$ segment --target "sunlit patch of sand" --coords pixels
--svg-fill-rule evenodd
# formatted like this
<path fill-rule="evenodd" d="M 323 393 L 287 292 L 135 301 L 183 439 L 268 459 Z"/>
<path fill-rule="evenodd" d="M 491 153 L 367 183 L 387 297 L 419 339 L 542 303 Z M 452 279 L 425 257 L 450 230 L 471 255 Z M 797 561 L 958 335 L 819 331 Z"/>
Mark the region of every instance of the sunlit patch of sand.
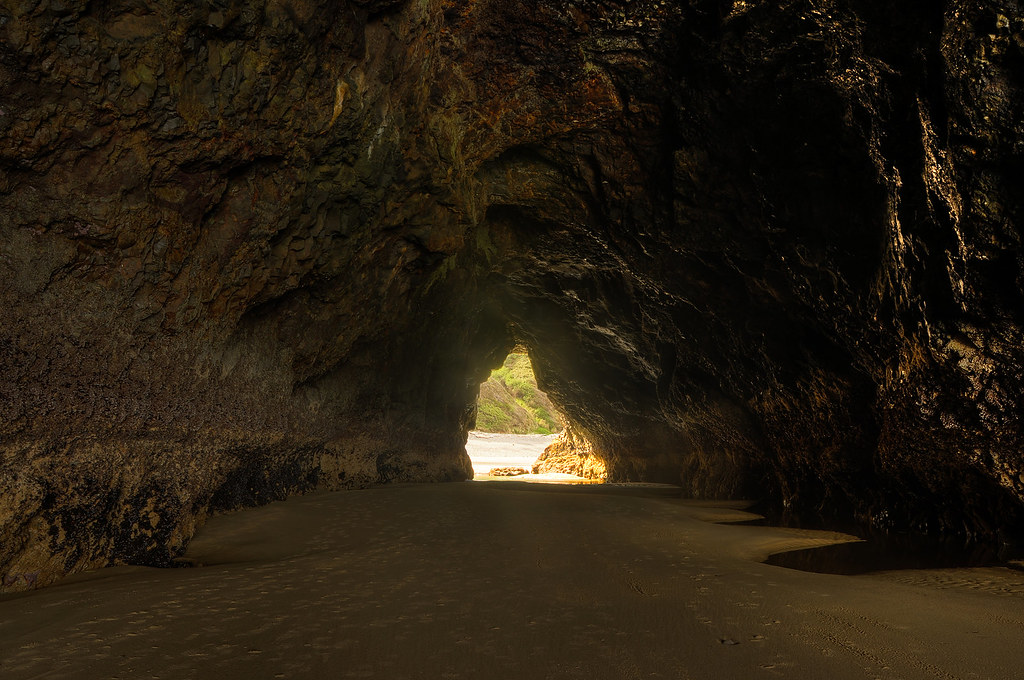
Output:
<path fill-rule="evenodd" d="M 508 467 L 521 467 L 529 470 L 543 450 L 555 440 L 556 435 L 517 435 L 471 431 L 468 436 L 466 448 L 476 474 L 486 474 L 491 468 Z"/>
<path fill-rule="evenodd" d="M 474 481 L 489 482 L 497 481 L 504 482 L 546 483 L 567 484 L 600 484 L 600 480 L 589 479 L 574 475 L 563 473 L 555 473 L 535 474 L 518 475 L 513 477 L 505 476 L 494 476 L 487 474 L 479 474 L 474 477 Z"/>
<path fill-rule="evenodd" d="M 518 467 L 530 470 L 533 464 L 546 447 L 555 440 L 556 435 L 524 435 L 489 433 L 473 431 L 469 433 L 466 448 L 472 462 L 475 481 L 515 481 L 537 483 L 591 484 L 599 481 L 563 473 L 530 474 L 511 476 L 501 476 L 488 474 L 493 468 Z"/>

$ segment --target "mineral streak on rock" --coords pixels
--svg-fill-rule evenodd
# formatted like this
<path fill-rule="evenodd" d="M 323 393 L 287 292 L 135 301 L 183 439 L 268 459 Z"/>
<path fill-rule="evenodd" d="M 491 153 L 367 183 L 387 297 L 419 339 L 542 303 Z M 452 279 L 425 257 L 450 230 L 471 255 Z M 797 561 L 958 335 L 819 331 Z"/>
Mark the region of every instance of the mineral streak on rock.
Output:
<path fill-rule="evenodd" d="M 177 555 L 206 514 L 310 489 L 472 476 L 463 446 L 479 384 L 517 341 L 528 345 L 539 382 L 617 479 L 673 480 L 695 495 L 753 494 L 805 513 L 853 514 L 880 525 L 994 538 L 1020 531 L 1024 506 L 1021 201 L 1024 15 L 1009 2 L 736 2 L 639 0 L 179 1 L 5 0 L 0 6 L 0 563 L 4 589 L 46 584 L 66 573 L 117 560 L 162 565 Z"/>

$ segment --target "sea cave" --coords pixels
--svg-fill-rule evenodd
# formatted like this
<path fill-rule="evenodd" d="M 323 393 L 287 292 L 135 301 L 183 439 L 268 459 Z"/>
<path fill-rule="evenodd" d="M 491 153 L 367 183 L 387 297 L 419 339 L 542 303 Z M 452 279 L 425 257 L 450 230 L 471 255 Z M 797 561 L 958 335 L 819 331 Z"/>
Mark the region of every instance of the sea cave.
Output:
<path fill-rule="evenodd" d="M 479 386 L 513 349 L 528 350 L 538 382 L 611 484 L 645 483 L 652 503 L 682 502 L 690 519 L 742 520 L 741 508 L 713 503 L 747 498 L 789 527 L 876 531 L 992 548 L 1004 561 L 1020 558 L 1024 543 L 1024 277 L 1022 267 L 1024 136 L 1024 11 L 1015 0 L 930 1 L 818 0 L 3 0 L 0 17 L 0 599 L 0 610 L 58 594 L 69 576 L 110 566 L 152 567 L 206 563 L 186 557 L 197 531 L 243 508 L 293 506 L 313 516 L 325 493 L 340 492 L 351 505 L 404 492 L 423 522 L 457 516 L 450 498 L 529 498 L 556 506 L 557 490 L 457 484 L 474 476 L 464 444 L 476 421 Z M 886 660 L 816 672 L 811 656 L 749 666 L 789 677 L 877 677 L 997 677 L 1017 661 L 967 676 L 977 649 L 969 647 L 932 666 Z M 539 677 L 627 677 L 655 657 L 590 667 L 601 655 L 531 669 Z M 656 655 L 666 677 L 757 677 L 739 661 L 725 676 Z M 626 500 L 596 485 L 575 492 L 591 517 Z M 635 534 L 624 528 L 618 565 L 630 565 L 629 545 L 663 540 L 638 514 Z M 765 639 L 722 632 L 713 651 L 741 658 Z M 367 661 L 349 670 L 382 677 L 443 677 L 416 665 L 386 669 Z M 517 671 L 455 665 L 448 677 L 517 677 Z M 21 657 L 0 674 L 29 678 L 44 668 Z M 645 597 L 672 579 L 667 572 L 630 590 Z M 592 619 L 567 615 L 558 625 L 585 630 Z M 102 664 L 76 677 L 116 677 Z M 314 667 L 276 677 L 326 677 Z"/>

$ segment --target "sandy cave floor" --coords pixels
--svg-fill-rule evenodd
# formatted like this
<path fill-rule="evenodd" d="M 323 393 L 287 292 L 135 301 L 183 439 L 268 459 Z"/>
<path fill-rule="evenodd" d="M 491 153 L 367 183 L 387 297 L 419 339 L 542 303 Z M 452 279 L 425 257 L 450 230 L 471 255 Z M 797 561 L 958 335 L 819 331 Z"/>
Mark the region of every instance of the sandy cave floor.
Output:
<path fill-rule="evenodd" d="M 738 503 L 685 501 L 671 489 L 510 482 L 396 486 L 307 496 L 213 518 L 194 540 L 188 555 L 203 567 L 164 570 L 124 567 L 74 577 L 47 589 L 0 599 L 0 679 L 32 678 L 424 678 L 610 678 L 1018 678 L 1024 665 L 1024 576 L 999 568 L 904 572 L 854 577 L 805 573 L 758 563 L 768 552 L 845 540 L 841 534 L 711 522 L 751 518 Z"/>

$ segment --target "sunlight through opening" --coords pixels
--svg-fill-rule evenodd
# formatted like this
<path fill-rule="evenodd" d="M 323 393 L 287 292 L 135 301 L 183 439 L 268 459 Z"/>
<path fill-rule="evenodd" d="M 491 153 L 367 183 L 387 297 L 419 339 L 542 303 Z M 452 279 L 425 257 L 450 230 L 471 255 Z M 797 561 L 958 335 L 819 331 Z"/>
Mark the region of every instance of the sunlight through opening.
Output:
<path fill-rule="evenodd" d="M 473 465 L 475 479 L 482 481 L 505 479 L 570 483 L 592 483 L 602 481 L 603 470 L 590 469 L 589 479 L 583 475 L 584 465 L 576 463 L 576 453 L 566 455 L 569 446 L 583 442 L 582 438 L 566 430 L 565 420 L 545 393 L 539 389 L 528 354 L 523 347 L 517 346 L 506 358 L 502 366 L 492 371 L 488 380 L 481 384 L 477 405 L 476 428 L 470 432 L 466 447 Z M 552 457 L 556 455 L 567 460 L 554 463 Z"/>

